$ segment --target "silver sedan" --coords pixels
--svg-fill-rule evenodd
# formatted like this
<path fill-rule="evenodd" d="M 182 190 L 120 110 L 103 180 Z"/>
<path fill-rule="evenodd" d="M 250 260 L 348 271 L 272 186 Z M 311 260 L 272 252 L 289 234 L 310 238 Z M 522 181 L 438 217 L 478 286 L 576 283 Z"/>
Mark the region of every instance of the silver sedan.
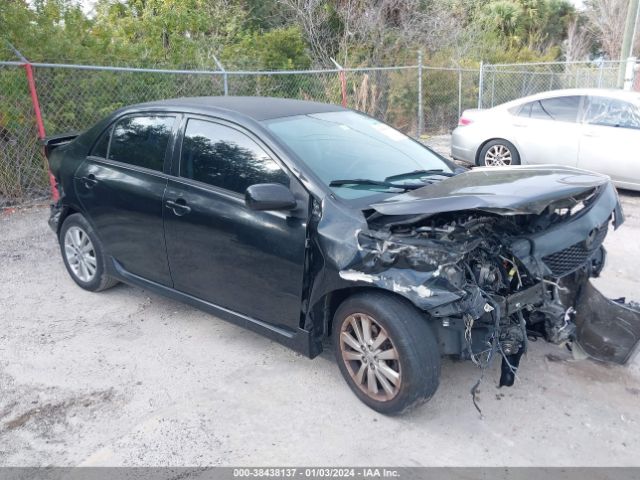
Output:
<path fill-rule="evenodd" d="M 640 93 L 617 90 L 589 89 L 572 89 L 551 91 L 523 98 L 487 110 L 467 110 L 463 112 L 457 128 L 452 133 L 451 153 L 453 158 L 482 166 L 502 166 L 526 164 L 559 164 L 572 166 L 609 175 L 616 186 L 640 191 L 640 98 Z"/>

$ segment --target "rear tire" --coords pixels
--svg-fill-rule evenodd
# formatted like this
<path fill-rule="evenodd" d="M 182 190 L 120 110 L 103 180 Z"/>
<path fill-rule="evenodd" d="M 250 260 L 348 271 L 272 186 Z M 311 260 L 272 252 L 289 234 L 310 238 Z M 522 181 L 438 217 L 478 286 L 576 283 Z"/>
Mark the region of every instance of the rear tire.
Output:
<path fill-rule="evenodd" d="M 62 256 L 66 269 L 73 280 L 82 288 L 89 291 L 97 292 L 113 287 L 118 281 L 106 274 L 106 260 L 103 247 L 99 239 L 90 225 L 81 214 L 75 213 L 65 219 L 59 233 L 59 242 Z"/>
<path fill-rule="evenodd" d="M 332 338 L 335 355 L 340 371 L 351 389 L 361 401 L 377 412 L 390 415 L 402 413 L 430 399 L 436 391 L 439 383 L 441 363 L 439 350 L 435 335 L 423 314 L 406 300 L 384 292 L 367 292 L 351 296 L 341 304 L 334 315 Z"/>
<path fill-rule="evenodd" d="M 509 141 L 502 139 L 496 139 L 488 142 L 484 145 L 479 154 L 477 162 L 478 166 L 502 166 L 521 165 L 519 153 L 514 145 Z"/>

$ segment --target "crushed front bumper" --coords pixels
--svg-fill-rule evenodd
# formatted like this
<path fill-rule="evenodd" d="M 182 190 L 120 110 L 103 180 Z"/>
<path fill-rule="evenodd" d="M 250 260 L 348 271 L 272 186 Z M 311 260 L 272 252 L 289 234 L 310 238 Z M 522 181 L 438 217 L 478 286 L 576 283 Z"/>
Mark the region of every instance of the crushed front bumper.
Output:
<path fill-rule="evenodd" d="M 510 250 L 524 264 L 528 271 L 540 278 L 547 277 L 559 278 L 569 275 L 584 266 L 599 250 L 607 234 L 608 228 L 613 215 L 613 225 L 616 229 L 625 220 L 615 187 L 608 182 L 599 193 L 593 204 L 579 214 L 573 219 L 537 234 L 514 240 L 510 246 Z"/>
<path fill-rule="evenodd" d="M 612 300 L 607 298 L 591 284 L 588 280 L 580 288 L 577 294 L 575 304 L 576 342 L 591 358 L 601 361 L 622 364 L 628 364 L 638 351 L 640 343 L 640 310 L 637 305 Z"/>

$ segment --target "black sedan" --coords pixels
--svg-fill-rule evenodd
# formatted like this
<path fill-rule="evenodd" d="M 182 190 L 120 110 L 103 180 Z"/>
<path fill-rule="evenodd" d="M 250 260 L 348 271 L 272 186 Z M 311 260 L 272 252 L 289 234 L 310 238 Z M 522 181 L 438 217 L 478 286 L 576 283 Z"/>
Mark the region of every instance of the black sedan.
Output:
<path fill-rule="evenodd" d="M 82 289 L 101 291 L 121 281 L 181 300 L 265 335 L 313 358 L 330 338 L 342 374 L 356 396 L 380 413 L 399 413 L 430 398 L 438 388 L 441 355 L 469 359 L 484 370 L 494 358 L 502 358 L 501 385 L 511 385 L 529 338 L 540 336 L 557 343 L 577 343 L 593 358 L 624 363 L 630 358 L 640 337 L 639 315 L 627 305 L 606 300 L 587 281 L 604 267 L 605 253 L 602 244 L 610 224 L 621 225 L 623 218 L 615 189 L 607 177 L 566 167 L 526 167 L 465 170 L 382 122 L 339 106 L 302 101 L 256 97 L 180 98 L 122 108 L 80 135 L 49 138 L 44 145 L 61 195 L 50 216 L 68 273 Z"/>

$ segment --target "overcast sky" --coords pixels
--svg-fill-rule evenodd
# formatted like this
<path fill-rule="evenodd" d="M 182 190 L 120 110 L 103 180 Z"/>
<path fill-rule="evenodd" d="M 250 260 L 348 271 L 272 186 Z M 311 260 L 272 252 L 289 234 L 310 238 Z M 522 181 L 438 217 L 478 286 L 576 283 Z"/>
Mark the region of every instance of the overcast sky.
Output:
<path fill-rule="evenodd" d="M 92 13 L 94 9 L 97 2 L 97 0 L 78 0 L 78 2 L 77 3 L 81 5 L 83 10 L 86 14 L 88 14 Z"/>

